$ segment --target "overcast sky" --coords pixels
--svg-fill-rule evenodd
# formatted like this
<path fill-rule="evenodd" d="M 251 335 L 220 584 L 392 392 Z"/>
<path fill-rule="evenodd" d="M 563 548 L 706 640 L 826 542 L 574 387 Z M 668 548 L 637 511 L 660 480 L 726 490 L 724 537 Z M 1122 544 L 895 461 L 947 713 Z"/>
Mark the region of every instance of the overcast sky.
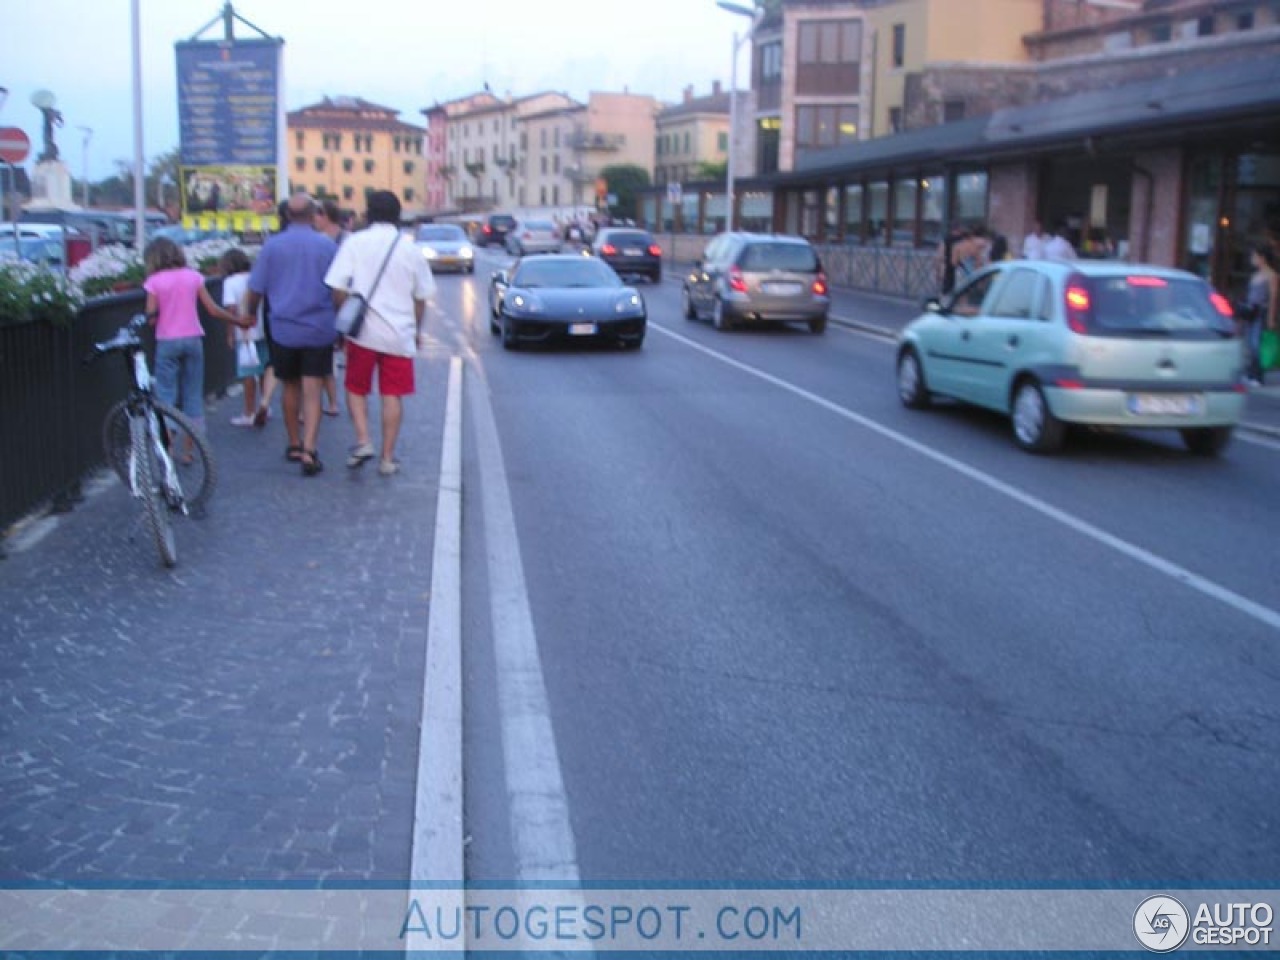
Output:
<path fill-rule="evenodd" d="M 285 38 L 285 106 L 292 111 L 328 95 L 355 95 L 400 110 L 403 121 L 423 124 L 422 107 L 479 89 L 487 81 L 495 93 L 525 94 L 552 88 L 583 100 L 590 90 L 631 90 L 674 102 L 688 83 L 703 95 L 718 78 L 728 87 L 732 37 L 747 21 L 717 8 L 711 0 L 337 0 L 237 0 L 236 12 L 269 34 Z M 10 92 L 0 112 L 0 126 L 20 126 L 33 141 L 33 156 L 40 149 L 41 117 L 29 97 L 38 88 L 53 90 L 66 124 L 55 136 L 63 159 L 77 177 L 83 169 L 83 126 L 94 130 L 89 150 L 90 178 L 99 179 L 115 171 L 114 162 L 132 157 L 130 0 L 0 0 L 0 85 Z M 150 158 L 178 145 L 174 42 L 189 38 L 221 12 L 222 0 L 141 0 L 145 154 Z M 745 87 L 749 63 L 745 49 L 739 57 L 739 83 Z M 221 38 L 220 23 L 204 37 Z M 253 34 L 239 25 L 236 36 Z"/>

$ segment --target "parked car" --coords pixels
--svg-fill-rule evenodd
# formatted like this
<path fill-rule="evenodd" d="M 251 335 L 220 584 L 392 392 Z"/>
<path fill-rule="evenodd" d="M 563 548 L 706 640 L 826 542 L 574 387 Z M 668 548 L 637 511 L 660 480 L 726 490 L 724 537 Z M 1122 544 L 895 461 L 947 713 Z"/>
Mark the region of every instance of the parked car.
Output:
<path fill-rule="evenodd" d="M 817 335 L 825 331 L 830 304 L 827 281 L 819 256 L 806 239 L 794 236 L 741 233 L 724 233 L 713 239 L 682 284 L 682 309 L 687 320 L 709 316 L 716 329 L 725 330 L 746 323 L 803 322 Z"/>
<path fill-rule="evenodd" d="M 662 250 L 649 233 L 635 228 L 610 228 L 600 230 L 590 249 L 590 253 L 611 266 L 621 277 L 644 276 L 654 283 L 660 282 L 662 273 Z"/>
<path fill-rule="evenodd" d="M 522 342 L 535 342 L 561 338 L 575 339 L 584 338 L 609 339 L 625 347 L 640 348 L 646 335 L 646 303 L 636 290 L 624 284 L 613 270 L 599 261 L 570 253 L 521 259 L 510 272 L 500 271 L 493 275 L 490 292 L 491 332 L 501 336 L 504 349 L 515 349 Z"/>
<path fill-rule="evenodd" d="M 1109 262 L 1006 261 L 980 272 L 944 300 L 926 300 L 926 313 L 904 328 L 897 354 L 897 389 L 903 405 L 922 409 L 940 394 L 1010 415 L 1016 443 L 1030 452 L 1050 452 L 1061 446 L 1068 424 L 1115 428 L 1172 428 L 1178 430 L 1192 454 L 1214 456 L 1227 445 L 1245 405 L 1242 346 L 1233 329 L 1231 304 L 1195 274 L 1160 267 Z"/>
<path fill-rule="evenodd" d="M 415 242 L 434 272 L 445 270 L 454 270 L 467 273 L 474 273 L 475 263 L 474 250 L 464 230 L 459 226 L 452 224 L 426 224 L 419 227 L 415 235 Z"/>
<path fill-rule="evenodd" d="M 506 237 L 516 225 L 515 218 L 508 214 L 491 214 L 484 219 L 481 228 L 481 243 L 486 246 L 493 245 L 505 245 Z"/>
<path fill-rule="evenodd" d="M 556 225 L 550 220 L 531 219 L 518 221 L 505 237 L 505 245 L 508 252 L 519 257 L 534 253 L 560 253 L 562 248 L 562 240 Z"/>
<path fill-rule="evenodd" d="M 20 260 L 57 269 L 62 268 L 65 258 L 63 240 L 56 238 L 20 234 L 16 242 L 11 231 L 8 236 L 0 238 L 0 260 L 15 261 Z"/>

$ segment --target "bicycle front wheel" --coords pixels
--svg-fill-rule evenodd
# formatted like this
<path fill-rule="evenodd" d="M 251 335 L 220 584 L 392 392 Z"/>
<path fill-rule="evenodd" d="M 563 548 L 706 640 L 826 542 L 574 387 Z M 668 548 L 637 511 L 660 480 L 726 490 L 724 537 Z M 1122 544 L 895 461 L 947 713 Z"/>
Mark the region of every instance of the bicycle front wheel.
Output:
<path fill-rule="evenodd" d="M 217 481 L 216 465 L 208 440 L 182 412 L 164 402 L 153 399 L 152 404 L 160 425 L 162 439 L 179 469 L 179 478 L 187 507 L 192 510 L 201 510 L 211 497 Z M 130 424 L 126 401 L 120 401 L 112 407 L 106 416 L 103 427 L 103 443 L 108 463 L 127 487 L 129 482 Z"/>
<path fill-rule="evenodd" d="M 145 420 L 130 420 L 131 448 L 130 457 L 135 475 L 136 488 L 135 493 L 142 502 L 146 521 L 163 564 L 171 568 L 177 564 L 177 547 L 169 509 L 162 487 L 165 468 Z"/>

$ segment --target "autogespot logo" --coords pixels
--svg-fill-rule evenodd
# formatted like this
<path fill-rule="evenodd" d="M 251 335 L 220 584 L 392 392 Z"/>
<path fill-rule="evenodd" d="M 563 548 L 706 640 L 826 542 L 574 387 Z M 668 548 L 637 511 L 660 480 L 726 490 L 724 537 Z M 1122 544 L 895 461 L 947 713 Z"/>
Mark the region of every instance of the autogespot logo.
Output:
<path fill-rule="evenodd" d="M 1181 902 L 1169 896 L 1157 895 L 1144 900 L 1136 910 L 1133 921 L 1134 933 L 1144 948 L 1157 953 L 1166 953 L 1177 949 L 1187 940 L 1190 924 L 1190 916 Z"/>

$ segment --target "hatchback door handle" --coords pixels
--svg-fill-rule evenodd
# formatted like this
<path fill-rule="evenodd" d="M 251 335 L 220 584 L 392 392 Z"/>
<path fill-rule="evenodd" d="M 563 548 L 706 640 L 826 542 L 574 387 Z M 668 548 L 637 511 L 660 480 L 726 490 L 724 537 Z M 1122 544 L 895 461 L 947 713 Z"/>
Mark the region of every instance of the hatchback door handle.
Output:
<path fill-rule="evenodd" d="M 1011 335 L 1007 341 L 1009 346 L 1015 348 L 1019 346 L 1020 342 L 1020 338 L 1016 335 Z"/>
<path fill-rule="evenodd" d="M 962 332 L 961 337 L 962 340 L 967 341 L 970 339 L 970 331 L 966 329 Z"/>

